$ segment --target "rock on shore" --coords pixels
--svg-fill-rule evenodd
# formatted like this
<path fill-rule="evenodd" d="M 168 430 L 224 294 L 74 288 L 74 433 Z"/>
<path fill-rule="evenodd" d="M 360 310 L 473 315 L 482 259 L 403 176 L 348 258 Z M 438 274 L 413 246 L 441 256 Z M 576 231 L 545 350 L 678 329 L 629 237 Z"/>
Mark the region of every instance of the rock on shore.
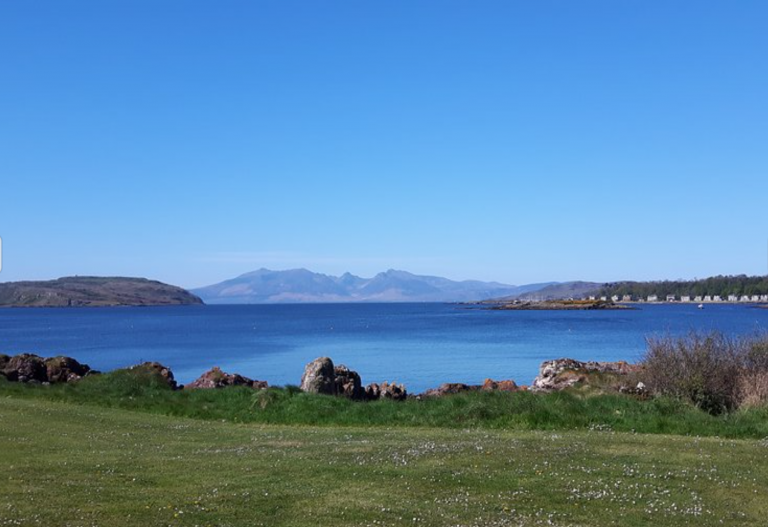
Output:
<path fill-rule="evenodd" d="M 390 383 L 386 381 L 380 384 L 374 382 L 365 387 L 366 400 L 388 399 L 398 401 L 405 400 L 408 396 L 407 391 L 402 384 Z"/>
<path fill-rule="evenodd" d="M 0 374 L 4 375 L 9 381 L 25 383 L 62 383 L 79 381 L 84 376 L 96 373 L 88 365 L 82 364 L 70 357 L 59 356 L 48 358 L 44 358 L 34 354 L 24 353 L 10 357 L 6 355 L 0 355 Z"/>
<path fill-rule="evenodd" d="M 311 362 L 306 365 L 301 381 L 300 387 L 304 392 L 331 395 L 337 395 L 337 389 L 335 379 L 335 369 L 332 360 L 328 357 L 320 357 Z"/>
<path fill-rule="evenodd" d="M 617 362 L 600 362 L 592 361 L 584 362 L 568 358 L 555 359 L 557 360 L 546 361 L 541 364 L 538 376 L 534 379 L 531 390 L 536 391 L 555 391 L 564 389 L 579 383 L 588 382 L 591 376 L 600 375 L 624 376 L 641 371 L 640 366 L 621 361 Z"/>
<path fill-rule="evenodd" d="M 442 383 L 439 387 L 430 389 L 421 394 L 421 397 L 438 397 L 466 392 L 483 391 L 495 391 L 514 392 L 524 390 L 526 387 L 520 387 L 512 380 L 495 381 L 491 379 L 486 379 L 482 385 L 469 385 L 462 383 Z"/>
<path fill-rule="evenodd" d="M 268 388 L 268 383 L 264 381 L 253 380 L 247 377 L 237 374 L 230 374 L 223 371 L 218 367 L 214 367 L 200 376 L 200 377 L 191 383 L 184 386 L 185 389 L 212 389 L 223 388 L 229 386 L 243 386 L 255 389 L 264 389 Z"/>
<path fill-rule="evenodd" d="M 328 357 L 320 357 L 306 365 L 301 381 L 300 387 L 304 392 L 347 397 L 354 400 L 376 400 L 384 398 L 395 400 L 403 400 L 407 398 L 407 389 L 402 385 L 385 382 L 380 384 L 373 383 L 363 388 L 360 375 L 344 365 L 334 366 L 333 361 Z"/>

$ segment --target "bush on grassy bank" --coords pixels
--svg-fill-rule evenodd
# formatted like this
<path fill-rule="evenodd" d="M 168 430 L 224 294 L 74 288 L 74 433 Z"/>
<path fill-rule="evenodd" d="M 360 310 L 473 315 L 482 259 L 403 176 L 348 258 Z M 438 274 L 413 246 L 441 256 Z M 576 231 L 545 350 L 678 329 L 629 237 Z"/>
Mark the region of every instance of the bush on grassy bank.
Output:
<path fill-rule="evenodd" d="M 701 334 L 693 333 L 683 338 L 667 337 L 648 339 L 648 348 L 641 362 L 643 368 L 640 377 L 653 394 L 668 396 L 687 401 L 712 414 L 720 414 L 731 411 L 743 406 L 759 406 L 768 402 L 768 336 L 729 338 L 719 333 Z"/>

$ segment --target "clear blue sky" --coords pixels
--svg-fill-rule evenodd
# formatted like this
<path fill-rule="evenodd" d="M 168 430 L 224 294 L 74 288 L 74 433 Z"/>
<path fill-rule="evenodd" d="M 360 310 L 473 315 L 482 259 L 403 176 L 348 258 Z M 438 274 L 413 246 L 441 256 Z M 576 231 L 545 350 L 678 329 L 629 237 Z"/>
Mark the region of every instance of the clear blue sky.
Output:
<path fill-rule="evenodd" d="M 492 279 L 517 284 L 539 281 L 691 278 L 719 274 L 768 274 L 768 1 L 447 1 L 195 1 L 186 0 L 6 1 L 0 3 L 0 235 L 3 240 L 2 281 L 80 274 L 148 276 L 188 287 L 209 284 L 253 269 L 305 267 L 334 275 L 348 270 L 366 277 L 389 267 L 456 278 Z"/>

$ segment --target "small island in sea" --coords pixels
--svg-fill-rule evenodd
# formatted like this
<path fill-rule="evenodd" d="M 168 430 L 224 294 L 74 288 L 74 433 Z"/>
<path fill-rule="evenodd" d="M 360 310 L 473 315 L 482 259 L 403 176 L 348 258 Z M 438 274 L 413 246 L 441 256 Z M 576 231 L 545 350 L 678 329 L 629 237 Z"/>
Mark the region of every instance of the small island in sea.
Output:
<path fill-rule="evenodd" d="M 611 301 L 595 300 L 572 300 L 567 300 L 519 301 L 509 302 L 491 306 L 489 309 L 496 310 L 615 310 L 636 309 L 630 306 L 616 303 Z"/>
<path fill-rule="evenodd" d="M 25 281 L 0 283 L 0 307 L 87 307 L 132 306 L 187 305 L 204 304 L 200 298 L 182 288 L 146 278 L 118 277 L 87 277 L 76 276 L 47 281 Z"/>

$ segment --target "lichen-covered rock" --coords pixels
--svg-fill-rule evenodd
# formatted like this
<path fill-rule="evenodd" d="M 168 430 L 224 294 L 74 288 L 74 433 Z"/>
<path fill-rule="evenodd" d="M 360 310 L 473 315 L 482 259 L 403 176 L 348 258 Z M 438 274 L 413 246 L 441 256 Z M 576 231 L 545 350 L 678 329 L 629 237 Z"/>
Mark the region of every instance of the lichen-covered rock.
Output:
<path fill-rule="evenodd" d="M 356 372 L 348 368 L 344 365 L 339 365 L 334 368 L 334 374 L 335 394 L 357 400 L 364 399 L 366 392 L 362 387 L 360 375 Z"/>
<path fill-rule="evenodd" d="M 223 371 L 218 367 L 214 367 L 202 375 L 192 383 L 185 385 L 184 389 L 212 389 L 223 388 L 229 386 L 244 386 L 255 389 L 264 389 L 268 388 L 268 383 L 264 381 L 253 380 L 247 377 L 237 374 L 230 374 Z"/>
<path fill-rule="evenodd" d="M 623 361 L 615 362 L 598 362 L 594 361 L 584 362 L 567 358 L 562 358 L 543 362 L 540 367 L 539 374 L 534 380 L 531 390 L 536 391 L 557 391 L 573 386 L 578 383 L 588 382 L 591 377 L 596 374 L 607 374 L 615 376 L 625 376 L 639 371 L 641 367 Z"/>
<path fill-rule="evenodd" d="M 73 358 L 64 356 L 58 356 L 45 359 L 45 364 L 48 382 L 54 383 L 71 382 L 75 382 L 79 380 L 90 373 L 91 369 L 88 365 L 82 364 Z"/>
<path fill-rule="evenodd" d="M 493 391 L 514 392 L 519 391 L 520 387 L 516 384 L 514 380 L 507 380 L 495 381 L 491 379 L 486 379 L 481 387 L 481 390 L 486 391 Z"/>
<path fill-rule="evenodd" d="M 146 362 L 130 367 L 127 371 L 141 375 L 144 375 L 157 378 L 162 382 L 166 384 L 173 389 L 177 389 L 178 387 L 171 369 L 157 362 Z"/>
<path fill-rule="evenodd" d="M 6 364 L 4 370 L 4 374 L 8 380 L 25 383 L 39 383 L 48 382 L 47 372 L 44 360 L 39 356 L 32 354 L 25 353 L 11 357 Z"/>
<path fill-rule="evenodd" d="M 306 365 L 301 381 L 301 389 L 306 392 L 331 395 L 336 395 L 335 370 L 334 365 L 331 359 L 327 357 L 320 357 L 311 362 Z"/>

